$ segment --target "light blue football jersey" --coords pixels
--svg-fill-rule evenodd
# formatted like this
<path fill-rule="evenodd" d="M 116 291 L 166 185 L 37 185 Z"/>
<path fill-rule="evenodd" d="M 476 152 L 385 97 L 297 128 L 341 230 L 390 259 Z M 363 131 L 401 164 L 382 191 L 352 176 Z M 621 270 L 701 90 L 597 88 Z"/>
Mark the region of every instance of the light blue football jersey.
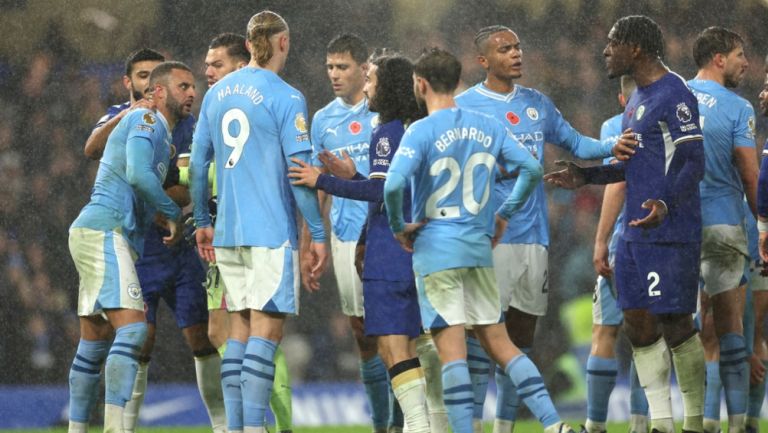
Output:
<path fill-rule="evenodd" d="M 353 106 L 346 105 L 340 98 L 336 98 L 326 106 L 314 114 L 311 127 L 311 140 L 315 150 L 313 165 L 321 165 L 316 155 L 323 150 L 328 150 L 340 157 L 345 150 L 354 161 L 357 171 L 367 177 L 369 170 L 369 141 L 373 129 L 377 123 L 378 116 L 374 113 L 369 111 L 366 98 Z M 330 212 L 332 231 L 341 241 L 357 241 L 366 218 L 368 209 L 368 203 L 334 196 Z"/>
<path fill-rule="evenodd" d="M 204 98 L 193 140 L 190 168 L 191 189 L 196 223 L 199 227 L 210 226 L 207 173 L 211 159 L 215 156 L 218 200 L 218 209 L 214 234 L 214 247 L 251 246 L 277 248 L 288 244 L 297 248 L 296 212 L 294 199 L 287 176 L 287 159 L 292 155 L 311 151 L 307 125 L 307 110 L 304 96 L 271 71 L 253 67 L 245 67 L 226 76 L 209 89 Z"/>
<path fill-rule="evenodd" d="M 595 159 L 610 156 L 613 143 L 609 145 L 580 134 L 567 122 L 549 98 L 537 90 L 516 85 L 510 94 L 502 94 L 491 91 L 480 82 L 455 98 L 458 106 L 482 112 L 492 116 L 501 121 L 511 130 L 514 136 L 544 165 L 544 143 L 552 143 L 567 150 L 577 157 L 583 159 Z M 548 214 L 543 182 L 538 186 L 523 208 L 510 219 L 507 230 L 500 243 L 517 244 L 540 244 L 548 247 L 549 241 Z M 493 203 L 498 206 L 509 195 L 516 182 L 516 178 L 499 178 L 494 183 Z"/>
<path fill-rule="evenodd" d="M 138 109 L 130 112 L 121 120 L 109 136 L 100 163 L 89 203 L 83 209 L 71 226 L 107 231 L 119 229 L 139 256 L 143 254 L 144 239 L 157 211 L 171 219 L 178 219 L 180 210 L 165 193 L 162 186 L 166 176 L 171 155 L 171 136 L 167 121 L 160 112 L 156 113 L 146 109 Z M 129 170 L 151 170 L 156 179 L 148 179 L 148 183 L 134 189 L 129 182 Z M 136 139 L 149 141 L 153 151 L 150 158 L 135 153 Z"/>
<path fill-rule="evenodd" d="M 412 207 L 412 221 L 428 221 L 416 237 L 413 256 L 414 270 L 420 276 L 447 269 L 466 267 L 489 267 L 493 265 L 491 244 L 497 207 L 490 198 L 497 163 L 504 165 L 505 169 L 515 171 L 523 164 L 531 164 L 540 169 L 528 150 L 497 120 L 485 114 L 460 108 L 451 108 L 437 111 L 411 125 L 406 131 L 391 166 L 387 182 L 396 173 L 411 181 L 413 198 Z"/>
<path fill-rule="evenodd" d="M 612 146 L 616 143 L 622 132 L 621 126 L 622 118 L 622 114 L 618 114 L 604 122 L 601 127 L 600 141 L 605 144 L 609 144 Z M 617 217 L 608 247 L 609 249 L 609 262 L 613 264 L 613 258 L 615 254 L 618 242 L 623 232 L 623 227 L 624 211 L 623 209 Z M 612 157 L 608 157 L 602 162 L 607 165 L 615 159 Z"/>
<path fill-rule="evenodd" d="M 705 158 L 705 174 L 700 186 L 703 227 L 718 224 L 739 225 L 745 218 L 742 204 L 744 193 L 740 175 L 733 162 L 733 152 L 735 147 L 755 148 L 755 116 L 753 107 L 748 101 L 713 80 L 693 79 L 687 82 L 698 101 L 700 123 L 704 138 Z"/>

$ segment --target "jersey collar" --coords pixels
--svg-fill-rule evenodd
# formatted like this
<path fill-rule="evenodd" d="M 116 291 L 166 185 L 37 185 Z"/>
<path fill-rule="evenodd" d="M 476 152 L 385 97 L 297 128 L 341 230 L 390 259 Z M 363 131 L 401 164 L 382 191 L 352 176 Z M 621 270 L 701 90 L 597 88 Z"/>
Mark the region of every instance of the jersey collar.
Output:
<path fill-rule="evenodd" d="M 362 111 L 367 105 L 367 98 L 362 98 L 361 101 L 354 105 L 350 105 L 345 103 L 341 97 L 337 97 L 336 99 L 339 104 L 350 111 L 359 112 L 357 111 Z"/>
<path fill-rule="evenodd" d="M 515 97 L 518 92 L 519 86 L 515 85 L 510 93 L 504 94 L 493 91 L 489 89 L 481 82 L 475 88 L 478 93 L 489 98 L 505 102 L 509 102 Z"/>
<path fill-rule="evenodd" d="M 171 134 L 171 129 L 170 131 L 169 125 L 166 118 L 162 115 L 162 113 L 158 110 L 159 111 L 155 111 L 156 116 L 161 120 L 166 130 L 169 135 Z"/>

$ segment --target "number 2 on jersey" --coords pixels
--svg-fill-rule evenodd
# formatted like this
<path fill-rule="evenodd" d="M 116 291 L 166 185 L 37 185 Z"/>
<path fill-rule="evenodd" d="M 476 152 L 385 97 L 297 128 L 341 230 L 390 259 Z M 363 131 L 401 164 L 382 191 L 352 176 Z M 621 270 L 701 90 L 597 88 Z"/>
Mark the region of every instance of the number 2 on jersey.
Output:
<path fill-rule="evenodd" d="M 437 203 L 449 196 L 463 179 L 462 192 L 462 203 L 465 209 L 473 215 L 477 215 L 488 202 L 490 194 L 490 182 L 496 159 L 491 153 L 480 152 L 472 155 L 466 162 L 463 173 L 457 160 L 452 157 L 444 157 L 437 160 L 430 166 L 429 173 L 433 176 L 439 176 L 442 172 L 447 170 L 449 174 L 448 180 L 431 194 L 426 203 L 426 218 L 436 219 L 453 218 L 460 216 L 460 206 L 452 206 L 438 207 Z M 484 183 L 480 201 L 475 200 L 475 189 L 474 170 L 480 166 L 484 166 L 488 171 L 488 181 Z"/>
<path fill-rule="evenodd" d="M 654 288 L 659 284 L 660 280 L 660 275 L 656 272 L 650 272 L 647 277 L 647 280 L 652 282 L 651 283 L 648 288 L 648 296 L 653 297 L 661 296 L 661 291 Z"/>
<path fill-rule="evenodd" d="M 250 133 L 250 127 L 248 119 L 246 115 L 241 109 L 234 108 L 227 111 L 222 118 L 222 135 L 224 144 L 234 149 L 229 155 L 225 164 L 225 168 L 231 168 L 235 166 L 242 155 L 243 150 Z M 235 120 L 239 123 L 239 133 L 234 137 L 230 132 L 230 127 Z"/>

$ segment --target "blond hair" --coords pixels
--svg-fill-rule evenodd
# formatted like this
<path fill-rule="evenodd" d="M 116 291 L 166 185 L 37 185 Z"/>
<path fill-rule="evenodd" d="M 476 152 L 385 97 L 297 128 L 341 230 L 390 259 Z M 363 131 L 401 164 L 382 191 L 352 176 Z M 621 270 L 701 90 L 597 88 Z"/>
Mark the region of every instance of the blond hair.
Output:
<path fill-rule="evenodd" d="M 273 56 L 273 49 L 270 38 L 274 35 L 288 30 L 288 26 L 285 20 L 281 16 L 274 12 L 265 10 L 254 15 L 248 22 L 246 34 L 248 40 L 253 48 L 251 55 L 256 61 L 259 66 L 265 66 Z"/>

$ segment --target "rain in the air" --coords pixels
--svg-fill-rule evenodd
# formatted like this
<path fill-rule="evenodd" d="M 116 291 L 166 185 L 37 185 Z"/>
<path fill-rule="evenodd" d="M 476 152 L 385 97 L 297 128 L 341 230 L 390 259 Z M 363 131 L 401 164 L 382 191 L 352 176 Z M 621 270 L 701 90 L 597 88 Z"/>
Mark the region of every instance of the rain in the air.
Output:
<path fill-rule="evenodd" d="M 753 433 L 768 429 L 764 407 L 768 353 L 764 332 L 768 301 L 768 166 L 760 166 L 768 129 L 768 0 L 292 0 L 0 0 L 0 305 L 0 431 L 32 432 L 397 433 L 565 433 L 646 432 Z"/>

